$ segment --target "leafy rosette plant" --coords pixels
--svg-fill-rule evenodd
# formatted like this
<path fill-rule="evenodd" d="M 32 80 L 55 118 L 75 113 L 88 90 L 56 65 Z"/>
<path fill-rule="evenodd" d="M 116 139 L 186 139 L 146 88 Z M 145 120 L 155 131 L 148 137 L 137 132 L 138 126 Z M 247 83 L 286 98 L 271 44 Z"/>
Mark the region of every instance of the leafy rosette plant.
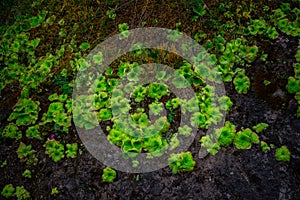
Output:
<path fill-rule="evenodd" d="M 216 136 L 214 135 L 205 135 L 207 136 L 202 136 L 200 140 L 198 141 L 201 143 L 201 147 L 204 147 L 208 153 L 209 152 L 211 155 L 215 155 L 220 149 L 221 148 L 219 143 L 217 142 L 216 141 Z"/>
<path fill-rule="evenodd" d="M 168 146 L 167 140 L 166 139 L 162 137 L 160 133 L 158 133 L 150 137 L 144 139 L 143 148 L 152 156 L 161 156 L 163 154 L 164 150 L 166 150 Z"/>
<path fill-rule="evenodd" d="M 119 24 L 119 26 L 118 26 L 121 33 L 120 34 L 119 39 L 123 39 L 127 37 L 128 37 L 129 34 L 128 27 L 127 23 L 121 23 L 123 24 Z"/>
<path fill-rule="evenodd" d="M 259 133 L 263 131 L 264 130 L 269 127 L 269 125 L 265 123 L 260 123 L 252 127 L 255 132 Z"/>
<path fill-rule="evenodd" d="M 166 117 L 162 117 L 164 116 L 160 117 L 160 118 L 156 120 L 154 125 L 157 130 L 159 130 L 159 132 L 164 133 L 168 131 L 170 127 L 170 124 Z"/>
<path fill-rule="evenodd" d="M 106 121 L 111 119 L 112 117 L 112 113 L 110 109 L 104 108 L 105 109 L 101 109 L 98 113 L 97 115 L 98 119 L 98 120 L 102 121 Z"/>
<path fill-rule="evenodd" d="M 109 141 L 113 144 L 118 146 L 122 146 L 123 142 L 124 139 L 128 137 L 126 135 L 122 130 L 114 129 L 114 128 L 110 130 L 109 133 L 108 137 L 107 137 Z"/>
<path fill-rule="evenodd" d="M 184 127 L 179 127 L 178 130 L 179 135 L 182 135 L 187 137 L 188 135 L 189 137 L 192 131 L 192 128 L 186 125 L 182 126 Z"/>
<path fill-rule="evenodd" d="M 148 88 L 148 97 L 158 100 L 162 98 L 161 97 L 169 94 L 168 89 L 166 85 L 162 83 L 157 83 L 153 82 L 155 83 L 150 84 Z"/>
<path fill-rule="evenodd" d="M 238 92 L 238 93 L 242 94 L 246 94 L 247 93 L 250 86 L 250 80 L 245 74 L 244 70 L 241 70 L 235 77 L 233 81 L 233 82 L 235 86 L 235 88 Z"/>
<path fill-rule="evenodd" d="M 236 129 L 235 125 L 234 125 L 228 121 L 227 120 L 224 127 L 220 129 L 220 132 L 218 138 L 218 142 L 220 145 L 221 146 L 227 147 L 233 143 L 236 133 Z"/>
<path fill-rule="evenodd" d="M 129 138 L 129 137 L 122 141 L 122 147 L 123 155 L 126 157 L 134 157 L 138 155 L 141 152 L 142 148 L 142 143 L 141 139 L 133 138 Z"/>
<path fill-rule="evenodd" d="M 300 88 L 299 80 L 298 80 L 293 77 L 289 77 L 288 82 L 286 86 L 286 88 L 288 91 L 288 92 L 292 94 L 298 92 Z"/>
<path fill-rule="evenodd" d="M 286 146 L 282 146 L 282 147 L 276 149 L 276 153 L 275 154 L 276 160 L 283 162 L 289 162 L 290 160 L 290 156 L 291 154 L 289 150 Z"/>
<path fill-rule="evenodd" d="M 94 112 L 93 107 L 92 107 L 95 97 L 94 95 L 88 95 L 90 96 L 82 95 L 81 96 L 77 98 L 75 102 L 73 102 L 74 107 L 73 112 L 73 119 L 77 126 L 81 128 L 85 128 L 86 130 L 90 130 L 94 128 L 97 124 L 99 124 L 98 120 L 93 118 L 91 114 L 91 112 Z M 60 107 L 58 108 L 61 109 L 59 104 L 56 105 Z M 49 115 L 49 111 L 48 109 L 48 114 L 46 115 Z M 59 103 L 61 102 L 56 102 Z"/>
<path fill-rule="evenodd" d="M 164 106 L 163 108 L 163 103 L 158 102 L 154 102 L 150 104 L 149 107 L 150 111 L 155 115 L 159 115 L 161 112 L 162 110 L 163 112 Z"/>
<path fill-rule="evenodd" d="M 66 155 L 69 159 L 69 157 L 74 158 L 77 156 L 78 146 L 78 144 L 76 143 L 72 143 L 74 144 L 68 144 L 66 145 L 67 149 L 66 151 Z"/>
<path fill-rule="evenodd" d="M 10 115 L 8 120 L 11 121 L 16 119 L 16 125 L 20 126 L 24 125 L 28 125 L 33 124 L 35 123 L 38 117 L 38 112 L 40 111 L 39 102 L 34 101 L 31 99 L 20 99 L 18 103 L 15 105 L 13 113 Z"/>
<path fill-rule="evenodd" d="M 113 169 L 109 167 L 106 167 L 103 171 L 102 179 L 104 183 L 105 182 L 109 183 L 113 182 L 116 177 L 116 171 Z"/>
<path fill-rule="evenodd" d="M 176 154 L 171 154 L 169 160 L 168 158 L 169 166 L 174 174 L 178 173 L 179 172 L 189 171 L 193 171 L 194 167 L 196 163 L 193 159 L 191 152 L 182 152 L 184 153 Z"/>
<path fill-rule="evenodd" d="M 230 109 L 233 105 L 233 103 L 228 96 L 223 96 L 219 99 L 218 100 L 219 105 L 220 109 L 220 110 L 229 111 Z"/>
<path fill-rule="evenodd" d="M 13 185 L 11 184 L 7 184 L 7 186 L 6 184 L 2 190 L 1 195 L 6 198 L 10 198 L 11 197 L 14 195 L 15 189 Z"/>
<path fill-rule="evenodd" d="M 261 141 L 261 148 L 263 152 L 269 151 L 270 149 L 269 145 L 265 142 L 263 141 Z"/>
<path fill-rule="evenodd" d="M 38 160 L 37 159 L 35 155 L 35 153 L 36 151 L 32 149 L 32 145 L 27 145 L 22 142 L 20 142 L 20 144 L 16 152 L 18 156 L 21 160 L 21 162 L 26 162 L 27 165 L 34 164 L 36 164 Z"/>
<path fill-rule="evenodd" d="M 18 126 L 13 123 L 9 123 L 5 128 L 2 133 L 3 136 L 6 137 L 18 140 L 22 138 L 22 133 L 23 132 L 19 131 Z"/>
<path fill-rule="evenodd" d="M 146 93 L 147 91 L 145 87 L 141 86 L 137 86 L 134 91 L 132 95 L 132 96 L 136 102 L 140 102 L 145 99 Z"/>
<path fill-rule="evenodd" d="M 26 131 L 26 137 L 31 138 L 35 138 L 41 140 L 43 139 L 40 133 L 39 129 L 39 125 L 37 125 L 29 127 Z"/>
<path fill-rule="evenodd" d="M 254 144 L 258 144 L 259 142 L 259 138 L 256 133 L 255 133 L 248 128 L 244 130 L 238 132 L 235 137 L 234 142 L 235 147 L 239 149 L 250 149 L 253 143 Z"/>
<path fill-rule="evenodd" d="M 64 158 L 64 145 L 62 144 L 58 141 L 54 139 L 50 140 L 49 138 L 44 145 L 44 146 L 46 149 L 46 154 L 47 154 L 52 157 L 53 161 L 56 162 L 57 162 L 63 158 Z"/>

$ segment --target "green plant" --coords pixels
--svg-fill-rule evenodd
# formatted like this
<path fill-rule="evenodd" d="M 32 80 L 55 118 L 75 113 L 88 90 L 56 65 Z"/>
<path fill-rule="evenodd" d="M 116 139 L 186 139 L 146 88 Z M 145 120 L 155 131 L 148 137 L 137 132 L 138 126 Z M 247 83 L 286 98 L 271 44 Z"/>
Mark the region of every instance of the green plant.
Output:
<path fill-rule="evenodd" d="M 218 99 L 219 106 L 221 110 L 229 111 L 232 106 L 233 106 L 233 102 L 231 100 L 228 96 L 222 96 L 222 97 Z"/>
<path fill-rule="evenodd" d="M 72 143 L 74 144 L 67 144 L 66 147 L 67 147 L 66 154 L 68 158 L 71 157 L 71 158 L 75 158 L 77 156 L 78 144 L 76 143 Z"/>
<path fill-rule="evenodd" d="M 23 172 L 22 176 L 26 177 L 27 178 L 31 178 L 32 176 L 31 175 L 31 171 L 27 169 Z"/>
<path fill-rule="evenodd" d="M 235 77 L 233 81 L 233 82 L 235 86 L 235 88 L 238 92 L 238 93 L 242 94 L 246 94 L 247 93 L 250 86 L 250 80 L 245 74 L 244 70 L 241 70 Z"/>
<path fill-rule="evenodd" d="M 215 142 L 215 140 L 216 140 L 214 135 L 205 135 L 207 136 L 202 136 L 200 140 L 198 141 L 201 143 L 201 147 L 205 148 L 207 152 L 208 152 L 212 155 L 216 155 L 216 154 L 220 149 L 221 148 L 218 142 Z"/>
<path fill-rule="evenodd" d="M 6 198 L 9 198 L 13 196 L 15 189 L 13 185 L 11 184 L 7 184 L 7 186 L 6 184 L 2 190 L 1 195 Z"/>
<path fill-rule="evenodd" d="M 297 92 L 298 90 L 299 92 L 299 80 L 298 80 L 293 77 L 289 77 L 288 80 L 288 84 L 287 82 L 286 88 L 288 91 L 288 92 L 292 94 Z"/>
<path fill-rule="evenodd" d="M 27 165 L 33 164 L 36 164 L 37 163 L 37 159 L 35 155 L 35 150 L 32 149 L 32 145 L 26 145 L 22 142 L 20 142 L 20 144 L 16 152 L 18 156 L 21 160 L 23 162 L 27 161 L 26 162 Z"/>
<path fill-rule="evenodd" d="M 146 88 L 142 86 L 137 86 L 134 90 L 133 94 L 132 95 L 133 99 L 134 97 L 135 102 L 141 102 L 143 99 L 144 101 L 144 99 L 146 95 Z"/>
<path fill-rule="evenodd" d="M 6 160 L 4 161 L 3 161 L 0 167 L 2 168 L 6 166 L 7 164 L 7 160 Z"/>
<path fill-rule="evenodd" d="M 53 187 L 51 190 L 51 195 L 57 195 L 59 192 L 57 188 L 58 187 Z"/>
<path fill-rule="evenodd" d="M 55 139 L 50 140 L 48 139 L 44 145 L 44 146 L 46 149 L 46 154 L 47 154 L 52 157 L 53 161 L 56 162 L 57 162 L 63 158 L 64 158 L 64 148 L 63 144 L 60 144 L 58 140 L 57 142 Z"/>
<path fill-rule="evenodd" d="M 103 182 L 107 182 L 109 183 L 113 182 L 116 177 L 116 171 L 113 169 L 109 167 L 106 167 L 103 171 L 102 178 Z"/>
<path fill-rule="evenodd" d="M 269 151 L 270 149 L 269 145 L 265 142 L 263 141 L 261 141 L 261 148 L 263 152 Z"/>
<path fill-rule="evenodd" d="M 218 139 L 218 142 L 220 146 L 228 147 L 233 141 L 235 137 L 236 133 L 236 129 L 235 125 L 234 125 L 228 121 L 227 120 L 224 126 L 224 127 L 219 130 L 220 131 Z"/>
<path fill-rule="evenodd" d="M 18 200 L 29 199 L 30 197 L 30 193 L 23 187 L 25 186 L 17 186 L 16 189 L 15 196 L 16 196 Z"/>
<path fill-rule="evenodd" d="M 179 172 L 186 171 L 193 171 L 194 167 L 196 163 L 193 159 L 191 152 L 183 152 L 179 154 L 171 154 L 168 160 L 169 166 L 174 174 L 175 174 Z"/>
<path fill-rule="evenodd" d="M 157 83 L 153 82 L 155 83 L 150 84 L 148 88 L 148 97 L 158 100 L 162 97 L 162 96 L 167 95 L 169 94 L 168 89 L 166 85 L 162 83 Z"/>
<path fill-rule="evenodd" d="M 264 130 L 269 127 L 269 125 L 265 123 L 260 123 L 252 127 L 255 132 L 259 133 L 263 131 Z"/>
<path fill-rule="evenodd" d="M 86 42 L 82 43 L 79 47 L 82 51 L 85 51 L 90 48 L 90 44 Z"/>
<path fill-rule="evenodd" d="M 31 138 L 35 138 L 41 140 L 43 139 L 39 131 L 39 125 L 37 125 L 29 127 L 26 131 L 26 137 Z"/>
<path fill-rule="evenodd" d="M 22 132 L 20 131 L 18 131 L 18 126 L 17 126 L 13 123 L 9 123 L 5 128 L 2 133 L 4 137 L 7 137 L 12 138 L 17 140 L 21 139 L 22 135 Z"/>
<path fill-rule="evenodd" d="M 155 115 L 159 115 L 162 110 L 163 112 L 163 104 L 158 102 L 154 102 L 150 104 L 149 107 L 150 111 Z"/>
<path fill-rule="evenodd" d="M 98 119 L 102 121 L 106 121 L 111 119 L 112 115 L 111 110 L 106 108 L 102 108 L 104 109 L 101 109 L 97 115 Z"/>
<path fill-rule="evenodd" d="M 16 124 L 17 126 L 34 124 L 36 121 L 38 117 L 38 113 L 40 110 L 39 106 L 39 102 L 33 101 L 33 100 L 29 98 L 30 99 L 20 99 L 14 108 L 14 112 L 10 115 L 8 120 L 11 121 L 16 119 Z"/>
<path fill-rule="evenodd" d="M 119 39 L 123 39 L 127 37 L 128 37 L 129 34 L 128 27 L 127 23 L 122 23 L 124 24 L 119 24 L 118 28 L 119 26 L 119 29 L 120 33 L 121 31 L 119 38 Z"/>
<path fill-rule="evenodd" d="M 289 162 L 290 160 L 290 156 L 291 154 L 289 150 L 286 146 L 282 146 L 282 147 L 276 149 L 276 151 L 275 156 L 277 161 L 285 162 Z"/>
<path fill-rule="evenodd" d="M 179 127 L 178 130 L 179 135 L 188 136 L 191 134 L 192 130 L 192 128 L 186 125 L 182 126 L 184 127 Z"/>
<path fill-rule="evenodd" d="M 247 129 L 240 131 L 237 133 L 234 139 L 234 144 L 236 148 L 241 149 L 250 149 L 253 143 L 256 144 L 260 143 L 259 142 L 259 138 L 256 133 L 255 133 L 248 128 Z"/>

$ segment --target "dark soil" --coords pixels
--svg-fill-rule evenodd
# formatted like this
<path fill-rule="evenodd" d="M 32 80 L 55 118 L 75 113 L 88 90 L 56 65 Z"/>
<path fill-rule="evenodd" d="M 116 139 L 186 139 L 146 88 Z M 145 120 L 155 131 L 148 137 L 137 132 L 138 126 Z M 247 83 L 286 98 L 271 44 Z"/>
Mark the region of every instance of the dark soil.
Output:
<path fill-rule="evenodd" d="M 246 95 L 237 94 L 232 83 L 225 84 L 227 94 L 235 104 L 225 118 L 237 126 L 237 129 L 251 127 L 261 122 L 269 123 L 269 127 L 259 135 L 260 139 L 278 147 L 285 145 L 291 150 L 291 161 L 287 163 L 278 162 L 275 158 L 275 148 L 263 154 L 258 144 L 253 146 L 250 150 L 239 150 L 231 146 L 227 148 L 222 148 L 215 156 L 209 155 L 202 159 L 198 158 L 200 130 L 189 150 L 197 163 L 193 172 L 173 174 L 170 168 L 166 167 L 155 172 L 139 174 L 129 174 L 118 171 L 116 180 L 112 183 L 103 183 L 101 178 L 102 170 L 106 167 L 91 155 L 83 146 L 79 146 L 83 153 L 74 159 L 66 158 L 56 163 L 46 154 L 42 143 L 38 141 L 31 142 L 35 149 L 39 160 L 36 166 L 27 166 L 19 161 L 16 152 L 20 141 L 5 139 L 0 139 L 0 163 L 7 159 L 7 166 L 1 168 L 0 177 L 0 189 L 11 182 L 15 187 L 23 185 L 31 194 L 32 199 L 173 199 L 281 199 L 300 199 L 300 120 L 295 117 L 297 103 L 293 96 L 288 94 L 285 88 L 287 77 L 293 75 L 293 67 L 290 63 L 294 62 L 299 38 L 293 38 L 281 33 L 280 38 L 272 44 L 267 46 L 259 46 L 275 61 L 265 65 L 260 59 L 255 61 L 250 68 L 246 68 L 246 74 L 251 78 L 251 89 Z M 148 26 L 156 26 L 175 29 L 175 23 L 182 21 L 182 31 L 190 35 L 194 30 L 196 25 L 191 22 L 192 14 L 186 11 L 186 5 L 180 2 L 163 1 L 127 1 L 119 5 L 116 21 L 107 23 L 101 14 L 89 22 L 89 24 L 108 24 L 102 35 L 110 36 L 118 32 L 117 24 L 127 22 L 130 28 L 141 27 L 141 22 L 146 21 Z M 3 129 L 6 121 L 20 95 L 20 89 L 16 83 L 11 83 L 0 95 L 0 124 Z M 54 131 L 55 137 L 63 139 L 66 143 L 81 142 L 73 125 L 68 135 L 60 135 Z M 86 32 L 81 32 L 80 38 L 87 38 L 94 46 L 105 38 L 97 38 L 97 28 Z M 91 3 L 90 12 L 105 12 L 109 8 L 114 8 L 115 2 L 110 6 L 104 5 L 97 10 Z M 44 5 L 54 13 L 62 9 L 59 5 L 64 1 L 57 1 L 57 5 Z M 25 178 L 21 175 L 25 169 L 32 170 L 32 179 Z M 63 8 L 63 12 L 57 15 L 67 16 L 73 13 L 67 8 Z M 50 196 L 52 187 L 58 187 L 59 195 Z M 52 93 L 48 92 L 41 100 L 41 104 L 48 104 L 47 97 Z M 41 47 L 40 52 L 42 56 L 49 43 L 41 41 L 45 46 Z M 265 86 L 262 82 L 266 79 L 270 81 L 271 85 Z M 34 30 L 31 35 L 40 35 L 39 30 Z M 211 1 L 207 6 L 213 6 L 216 1 Z M 154 18 L 158 19 L 159 23 L 153 23 Z M 279 39 L 281 38 L 287 38 L 289 42 Z M 79 12 L 75 19 L 81 17 Z M 47 88 L 51 91 L 58 88 Z M 11 11 L 5 11 L 8 16 Z M 48 107 L 44 105 L 43 111 Z"/>

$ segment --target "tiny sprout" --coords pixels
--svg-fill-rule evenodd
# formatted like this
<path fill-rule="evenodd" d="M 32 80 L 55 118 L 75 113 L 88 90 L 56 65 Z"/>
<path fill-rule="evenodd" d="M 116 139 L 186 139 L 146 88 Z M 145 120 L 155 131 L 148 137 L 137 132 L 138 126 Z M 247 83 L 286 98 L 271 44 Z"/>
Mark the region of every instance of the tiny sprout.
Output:
<path fill-rule="evenodd" d="M 64 25 L 64 21 L 65 23 L 64 19 L 62 19 L 57 23 L 61 26 Z"/>
<path fill-rule="evenodd" d="M 265 86 L 269 86 L 267 85 L 271 84 L 271 82 L 267 80 L 264 80 L 263 82 Z"/>
<path fill-rule="evenodd" d="M 290 156 L 291 154 L 289 150 L 286 146 L 282 146 L 282 147 L 276 149 L 276 151 L 275 156 L 277 161 L 285 162 L 289 162 L 290 160 Z"/>
<path fill-rule="evenodd" d="M 22 176 L 26 177 L 27 178 L 31 178 L 32 176 L 31 175 L 31 171 L 27 169 L 23 172 Z"/>
<path fill-rule="evenodd" d="M 52 188 L 51 193 L 51 195 L 57 195 L 58 194 L 58 190 L 57 187 L 53 187 L 55 188 Z"/>
<path fill-rule="evenodd" d="M 269 151 L 270 149 L 269 145 L 265 142 L 263 141 L 261 141 L 261 148 L 263 152 Z"/>

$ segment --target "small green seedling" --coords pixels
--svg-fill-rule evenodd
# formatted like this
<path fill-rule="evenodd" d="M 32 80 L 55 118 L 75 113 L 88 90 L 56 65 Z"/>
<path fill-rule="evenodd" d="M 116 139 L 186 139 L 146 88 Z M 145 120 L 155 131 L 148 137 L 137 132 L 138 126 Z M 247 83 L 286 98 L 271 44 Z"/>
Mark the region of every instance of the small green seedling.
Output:
<path fill-rule="evenodd" d="M 293 77 L 289 77 L 288 82 L 286 86 L 286 88 L 288 91 L 288 92 L 292 94 L 297 92 L 298 90 L 299 92 L 299 80 L 298 80 Z"/>
<path fill-rule="evenodd" d="M 116 171 L 113 169 L 109 167 L 106 167 L 103 171 L 103 173 L 102 178 L 103 182 L 107 182 L 109 183 L 113 182 L 116 177 Z"/>
<path fill-rule="evenodd" d="M 263 141 L 261 141 L 261 148 L 263 152 L 269 151 L 270 149 L 269 145 L 265 142 Z"/>
<path fill-rule="evenodd" d="M 177 172 L 189 171 L 193 171 L 194 167 L 196 163 L 193 159 L 191 152 L 182 152 L 184 153 L 176 154 L 171 154 L 171 155 L 169 159 L 168 158 L 169 166 L 174 174 L 179 173 Z"/>
<path fill-rule="evenodd" d="M 29 199 L 30 197 L 30 193 L 23 187 L 25 186 L 17 186 L 16 189 L 15 196 L 16 196 L 18 200 Z"/>
<path fill-rule="evenodd" d="M 252 145 L 252 143 L 257 144 L 259 143 L 259 138 L 256 133 L 255 133 L 248 128 L 242 131 L 239 131 L 236 135 L 234 140 L 234 144 L 237 149 L 250 149 Z"/>
<path fill-rule="evenodd" d="M 263 131 L 264 130 L 269 127 L 269 125 L 265 123 L 260 123 L 252 127 L 255 132 L 259 133 Z"/>
<path fill-rule="evenodd" d="M 52 188 L 51 193 L 51 195 L 57 195 L 58 194 L 58 190 L 57 187 L 53 187 L 55 188 Z"/>
<path fill-rule="evenodd" d="M 26 177 L 27 178 L 31 178 L 32 176 L 31 175 L 31 171 L 27 169 L 23 172 L 22 176 Z"/>
<path fill-rule="evenodd" d="M 276 151 L 275 156 L 277 161 L 285 162 L 289 162 L 290 160 L 290 156 L 291 154 L 289 150 L 286 146 L 282 146 L 282 147 L 276 149 Z"/>
<path fill-rule="evenodd" d="M 12 184 L 8 184 L 6 185 L 5 185 L 1 193 L 2 196 L 6 198 L 11 198 L 9 197 L 13 196 L 15 189 L 13 185 Z"/>

